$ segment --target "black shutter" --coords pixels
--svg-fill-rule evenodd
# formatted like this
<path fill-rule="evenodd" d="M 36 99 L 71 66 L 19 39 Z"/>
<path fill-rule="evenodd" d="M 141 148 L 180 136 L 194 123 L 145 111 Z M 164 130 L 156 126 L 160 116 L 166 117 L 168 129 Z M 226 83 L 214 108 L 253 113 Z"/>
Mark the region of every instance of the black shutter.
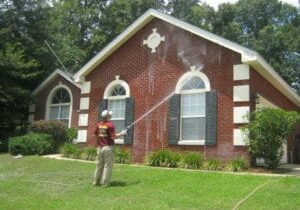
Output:
<path fill-rule="evenodd" d="M 103 120 L 102 119 L 101 114 L 101 112 L 107 109 L 108 104 L 108 100 L 107 99 L 103 99 L 100 103 L 99 105 L 98 120 L 99 121 Z"/>
<path fill-rule="evenodd" d="M 125 119 L 125 127 L 129 126 L 130 125 L 134 122 L 134 100 L 131 96 L 130 98 L 126 98 L 126 102 Z M 134 132 L 134 126 L 131 126 L 128 130 L 127 134 L 124 138 L 124 143 L 127 144 L 132 144 L 133 140 Z"/>
<path fill-rule="evenodd" d="M 206 92 L 206 131 L 205 144 L 208 145 L 215 145 L 217 140 L 217 108 L 218 110 L 217 103 L 217 95 L 215 91 L 210 91 L 212 92 Z"/>
<path fill-rule="evenodd" d="M 169 103 L 168 122 L 168 140 L 170 145 L 177 145 L 179 140 L 180 130 L 180 103 L 181 95 L 179 94 L 175 94 L 169 99 Z"/>

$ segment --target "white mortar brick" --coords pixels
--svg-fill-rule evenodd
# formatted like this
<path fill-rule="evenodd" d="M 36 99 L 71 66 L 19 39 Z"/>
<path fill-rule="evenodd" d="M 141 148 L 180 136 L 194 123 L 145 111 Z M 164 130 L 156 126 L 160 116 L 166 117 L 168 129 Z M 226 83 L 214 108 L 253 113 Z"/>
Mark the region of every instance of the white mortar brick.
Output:
<path fill-rule="evenodd" d="M 249 65 L 245 64 L 240 64 L 238 65 L 234 65 L 233 68 L 233 78 L 235 81 L 238 80 L 246 80 L 250 79 L 249 69 Z"/>
<path fill-rule="evenodd" d="M 91 82 L 89 81 L 85 82 L 84 82 L 81 87 L 81 94 L 91 93 L 90 92 L 91 86 Z"/>
<path fill-rule="evenodd" d="M 89 97 L 82 97 L 84 98 L 80 98 L 80 110 L 85 110 L 89 109 Z"/>
<path fill-rule="evenodd" d="M 234 116 L 234 123 L 249 123 L 249 120 L 247 115 L 248 115 L 250 111 L 250 107 L 248 106 L 245 106 L 241 107 L 236 107 L 232 108 L 235 110 L 233 110 Z"/>
<path fill-rule="evenodd" d="M 82 126 L 87 126 L 88 124 L 88 114 L 79 114 L 79 124 L 77 125 Z"/>
<path fill-rule="evenodd" d="M 77 142 L 83 143 L 87 142 L 87 130 L 78 130 Z"/>
<path fill-rule="evenodd" d="M 233 91 L 234 96 L 233 98 L 234 102 L 249 101 L 250 99 L 250 94 L 249 85 L 244 85 L 240 86 L 234 86 Z"/>
<path fill-rule="evenodd" d="M 234 143 L 233 141 L 234 146 L 244 146 L 246 145 L 245 140 L 245 135 L 241 129 L 234 129 Z"/>

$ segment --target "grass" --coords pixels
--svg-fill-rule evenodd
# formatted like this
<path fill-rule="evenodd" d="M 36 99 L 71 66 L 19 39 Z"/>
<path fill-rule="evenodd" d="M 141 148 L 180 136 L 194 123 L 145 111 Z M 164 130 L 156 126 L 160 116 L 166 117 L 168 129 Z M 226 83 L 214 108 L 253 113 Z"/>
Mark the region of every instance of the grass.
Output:
<path fill-rule="evenodd" d="M 191 171 L 173 169 L 169 170 L 157 168 L 141 167 L 126 165 L 114 165 L 112 187 L 107 188 L 95 187 L 91 186 L 91 177 L 95 168 L 94 163 L 84 163 L 72 161 L 55 160 L 45 159 L 35 156 L 26 157 L 21 159 L 12 159 L 10 155 L 0 153 L 0 209 L 6 210 L 65 209 L 114 209 L 118 210 L 123 209 L 158 209 L 162 210 L 169 209 L 232 209 L 237 203 L 251 192 L 258 186 L 267 181 L 271 181 L 259 190 L 245 202 L 238 209 L 298 209 L 300 205 L 300 177 L 270 177 L 246 175 L 235 175 L 223 173 Z"/>

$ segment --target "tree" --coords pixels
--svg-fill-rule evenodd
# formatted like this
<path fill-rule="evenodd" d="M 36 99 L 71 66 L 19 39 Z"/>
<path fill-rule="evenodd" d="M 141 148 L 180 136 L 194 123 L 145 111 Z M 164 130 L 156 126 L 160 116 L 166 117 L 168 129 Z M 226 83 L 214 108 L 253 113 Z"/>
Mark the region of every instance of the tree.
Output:
<path fill-rule="evenodd" d="M 198 5 L 200 2 L 199 0 L 169 0 L 167 6 L 167 10 L 170 15 L 174 16 L 184 21 L 188 21 L 191 20 L 192 13 L 192 9 L 193 7 Z"/>
<path fill-rule="evenodd" d="M 235 4 L 223 4 L 219 5 L 219 9 L 216 14 L 216 18 L 213 23 L 213 32 L 238 43 L 246 47 L 251 48 L 259 52 L 292 87 L 299 89 L 300 73 L 300 18 L 299 13 L 295 7 L 281 2 L 277 0 L 240 0 Z"/>
<path fill-rule="evenodd" d="M 31 92 L 29 87 L 39 74 L 38 70 L 39 66 L 36 60 L 31 56 L 26 54 L 25 48 L 22 42 L 26 39 L 27 30 L 23 27 L 22 27 L 25 21 L 21 17 L 17 18 L 15 13 L 20 2 L 16 0 L 15 4 L 9 4 L 5 1 L 0 3 L 0 73 L 0 119 L 1 117 L 0 127 L 8 129 L 10 127 L 14 127 L 15 124 L 21 124 L 22 129 L 24 130 L 26 126 L 28 107 L 30 100 L 30 94 Z"/>
<path fill-rule="evenodd" d="M 295 126 L 300 119 L 300 114 L 296 112 L 289 112 L 278 109 L 268 108 L 263 108 L 256 111 L 252 114 L 250 118 L 250 122 L 244 129 L 248 139 L 247 143 L 249 147 L 250 152 L 254 158 L 262 158 L 268 168 L 276 168 L 279 164 L 283 154 L 283 144 L 287 139 L 295 127 Z"/>

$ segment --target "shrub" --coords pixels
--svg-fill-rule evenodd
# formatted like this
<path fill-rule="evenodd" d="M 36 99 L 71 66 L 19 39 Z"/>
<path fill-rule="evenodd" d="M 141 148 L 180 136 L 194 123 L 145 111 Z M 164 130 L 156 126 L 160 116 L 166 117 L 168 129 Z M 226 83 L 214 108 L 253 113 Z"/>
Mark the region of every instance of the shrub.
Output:
<path fill-rule="evenodd" d="M 191 152 L 183 155 L 182 162 L 181 164 L 183 168 L 194 169 L 200 169 L 202 167 L 203 163 L 203 155 L 201 153 Z"/>
<path fill-rule="evenodd" d="M 33 155 L 37 154 L 39 155 L 48 154 L 52 152 L 53 150 L 53 142 L 50 135 L 44 134 L 32 133 L 31 133 L 21 136 L 13 137 L 9 139 L 9 152 L 13 155 L 21 154 L 24 155 Z"/>
<path fill-rule="evenodd" d="M 254 159 L 263 159 L 267 167 L 272 168 L 276 168 L 279 164 L 283 154 L 283 144 L 294 128 L 296 124 L 300 119 L 300 115 L 296 112 L 287 112 L 279 109 L 267 108 L 262 108 L 252 114 L 250 123 L 244 128 L 246 134 L 248 139 L 248 143 L 250 152 Z"/>
<path fill-rule="evenodd" d="M 237 157 L 232 159 L 228 162 L 227 167 L 227 169 L 234 172 L 238 172 L 245 171 L 248 167 L 248 161 L 243 157 Z"/>
<path fill-rule="evenodd" d="M 114 151 L 115 155 L 114 159 L 115 163 L 125 164 L 129 164 L 130 162 L 130 156 L 129 152 L 124 149 L 121 149 L 116 147 Z"/>
<path fill-rule="evenodd" d="M 86 160 L 89 160 L 94 161 L 97 155 L 97 149 L 94 147 L 85 147 L 83 150 L 83 155 Z"/>
<path fill-rule="evenodd" d="M 74 139 L 78 138 L 77 137 L 77 132 L 79 131 L 75 128 L 72 127 L 67 129 L 67 134 L 68 138 L 67 141 L 68 143 L 72 143 Z"/>
<path fill-rule="evenodd" d="M 160 150 L 150 154 L 147 159 L 147 164 L 151 166 L 162 167 L 178 167 L 178 165 L 180 161 L 180 155 L 176 153 L 166 150 Z"/>
<path fill-rule="evenodd" d="M 0 139 L 0 152 L 7 152 L 8 150 L 8 139 Z"/>
<path fill-rule="evenodd" d="M 222 168 L 222 165 L 220 160 L 216 158 L 210 158 L 212 159 L 208 159 L 204 164 L 204 167 L 205 169 L 214 171 L 219 170 Z"/>
<path fill-rule="evenodd" d="M 67 141 L 68 141 L 68 136 L 67 129 L 66 125 L 62 122 L 58 121 L 50 121 L 40 120 L 42 121 L 37 121 L 32 123 L 30 127 L 30 130 L 37 133 L 42 133 L 51 135 L 54 142 L 54 147 L 56 151 L 59 147 L 61 145 Z"/>
<path fill-rule="evenodd" d="M 64 157 L 79 159 L 81 157 L 82 153 L 83 153 L 81 149 L 79 148 L 74 144 L 69 143 L 65 143 L 64 145 L 60 147 L 60 152 L 63 156 Z"/>

